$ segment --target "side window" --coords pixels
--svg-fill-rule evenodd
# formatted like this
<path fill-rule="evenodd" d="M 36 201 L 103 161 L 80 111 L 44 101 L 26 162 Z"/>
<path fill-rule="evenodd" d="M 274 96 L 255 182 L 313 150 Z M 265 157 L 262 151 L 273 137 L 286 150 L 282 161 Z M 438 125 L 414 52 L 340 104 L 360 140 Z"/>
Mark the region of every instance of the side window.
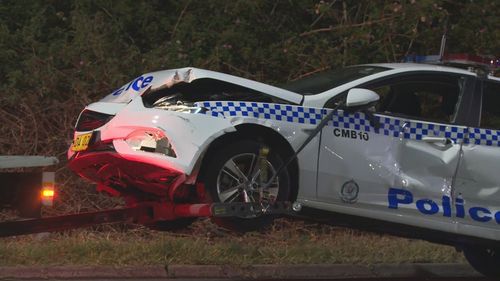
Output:
<path fill-rule="evenodd" d="M 463 82 L 457 79 L 452 80 L 448 79 L 437 80 L 414 80 L 402 81 L 372 89 L 381 96 L 381 100 L 378 104 L 376 112 L 400 115 L 444 123 L 452 122 L 457 108 L 459 97 L 463 87 Z"/>
<path fill-rule="evenodd" d="M 459 101 L 464 89 L 465 77 L 461 77 L 454 75 L 432 74 L 409 74 L 411 75 L 398 76 L 383 80 L 358 86 L 357 87 L 373 90 L 380 96 L 380 100 L 377 104 L 376 108 L 376 112 L 389 115 L 392 115 L 443 123 L 449 123 L 454 121 L 455 115 L 458 108 Z M 345 100 L 347 93 L 342 93 L 328 101 L 325 107 L 330 107 L 341 100 Z"/>
<path fill-rule="evenodd" d="M 481 110 L 481 116 L 480 127 L 487 128 L 500 130 L 500 82 L 490 81 L 485 81 L 483 85 L 482 103 Z"/>

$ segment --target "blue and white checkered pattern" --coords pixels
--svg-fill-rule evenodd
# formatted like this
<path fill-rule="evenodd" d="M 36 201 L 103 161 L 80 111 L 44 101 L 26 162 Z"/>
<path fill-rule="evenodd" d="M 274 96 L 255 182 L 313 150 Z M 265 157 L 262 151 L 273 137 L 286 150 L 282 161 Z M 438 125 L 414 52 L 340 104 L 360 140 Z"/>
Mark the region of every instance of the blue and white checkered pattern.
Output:
<path fill-rule="evenodd" d="M 380 128 L 377 130 L 371 126 L 369 121 L 363 113 L 359 113 L 349 114 L 339 111 L 339 113 L 333 117 L 333 121 L 328 124 L 336 127 L 348 129 L 359 130 L 367 132 L 373 132 L 378 134 L 382 134 L 386 136 L 399 137 L 406 139 L 419 140 L 426 136 L 439 137 L 445 137 L 450 139 L 457 143 L 462 142 L 467 131 L 467 128 L 463 127 L 440 125 L 431 123 L 412 121 L 406 121 L 400 118 L 384 116 L 376 116 L 380 124 Z"/>
<path fill-rule="evenodd" d="M 400 119 L 378 116 L 378 118 L 380 125 L 380 129 L 376 132 L 378 133 L 387 136 L 399 137 L 400 136 L 401 128 L 404 123 Z M 404 137 L 410 138 L 412 136 L 409 134 Z M 375 128 L 374 131 L 376 131 Z"/>
<path fill-rule="evenodd" d="M 468 128 L 459 126 L 443 125 L 432 123 L 413 121 L 407 121 L 398 117 L 376 116 L 380 124 L 380 128 L 376 131 L 364 114 L 359 112 L 351 114 L 342 111 L 338 111 L 327 125 L 339 128 L 369 132 L 407 139 L 420 140 L 424 137 L 443 137 L 451 139 L 456 143 L 473 143 L 481 145 L 494 146 L 500 146 L 500 131 L 474 128 L 469 132 Z M 204 114 L 222 118 L 234 116 L 252 117 L 256 118 L 304 124 L 316 125 L 331 111 L 328 109 L 310 108 L 306 107 L 290 105 L 248 102 L 216 101 L 217 102 L 206 101 L 208 102 L 199 102 L 194 105 L 207 108 L 209 111 Z"/>
<path fill-rule="evenodd" d="M 465 139 L 467 136 L 468 132 L 468 128 L 459 126 L 445 126 L 446 128 L 444 137 L 452 140 L 456 143 L 460 143 L 465 141 Z M 444 126 L 439 126 L 442 127 Z"/>
<path fill-rule="evenodd" d="M 220 114 L 227 117 L 232 116 L 237 116 L 252 117 L 256 118 L 281 121 L 304 124 L 310 124 L 314 125 L 319 123 L 324 115 L 328 112 L 325 109 L 311 108 L 290 105 L 248 102 L 216 101 L 218 102 L 201 102 L 196 104 L 196 106 L 205 107 L 210 111 L 206 113 L 216 117 Z"/>
<path fill-rule="evenodd" d="M 468 135 L 468 139 L 465 140 L 465 143 L 469 143 L 473 144 L 491 146 L 500 146 L 500 131 L 488 129 L 474 128 L 470 128 L 469 131 Z"/>
<path fill-rule="evenodd" d="M 348 114 L 342 111 L 338 111 L 338 113 L 333 116 L 332 121 L 329 121 L 328 126 L 331 126 L 346 129 L 359 130 L 363 131 L 370 132 L 372 128 L 371 128 L 369 120 L 365 118 L 365 114 L 361 113 Z M 331 112 L 329 109 L 327 112 Z"/>

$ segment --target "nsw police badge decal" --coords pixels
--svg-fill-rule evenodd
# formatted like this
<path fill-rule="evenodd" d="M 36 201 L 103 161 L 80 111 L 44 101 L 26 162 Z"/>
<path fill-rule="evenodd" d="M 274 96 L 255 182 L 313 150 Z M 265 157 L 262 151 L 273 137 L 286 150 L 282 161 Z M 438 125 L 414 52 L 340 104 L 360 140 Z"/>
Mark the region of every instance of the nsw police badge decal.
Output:
<path fill-rule="evenodd" d="M 359 188 L 358 184 L 353 180 L 351 180 L 344 183 L 341 190 L 340 195 L 342 202 L 347 203 L 354 203 L 356 202 L 358 198 Z"/>

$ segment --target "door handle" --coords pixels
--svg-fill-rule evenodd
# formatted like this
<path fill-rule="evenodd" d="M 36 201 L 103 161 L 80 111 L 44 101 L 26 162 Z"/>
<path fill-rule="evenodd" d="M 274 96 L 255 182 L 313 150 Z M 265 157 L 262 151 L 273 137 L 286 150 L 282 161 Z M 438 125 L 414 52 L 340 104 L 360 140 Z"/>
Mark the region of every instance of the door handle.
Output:
<path fill-rule="evenodd" d="M 407 132 L 410 128 L 410 124 L 407 120 L 406 122 L 404 122 L 402 126 L 400 128 L 400 133 L 402 133 Z"/>
<path fill-rule="evenodd" d="M 435 144 L 449 145 L 454 143 L 452 139 L 447 138 L 443 137 L 424 137 L 421 139 L 425 142 Z"/>

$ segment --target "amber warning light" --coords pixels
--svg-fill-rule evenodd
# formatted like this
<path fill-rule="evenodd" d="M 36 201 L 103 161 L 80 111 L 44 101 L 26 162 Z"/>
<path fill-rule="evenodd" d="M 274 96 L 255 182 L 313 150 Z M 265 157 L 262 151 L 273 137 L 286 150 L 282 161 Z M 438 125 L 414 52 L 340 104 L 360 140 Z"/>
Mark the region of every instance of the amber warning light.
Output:
<path fill-rule="evenodd" d="M 45 189 L 42 191 L 42 196 L 45 197 L 54 197 L 55 192 L 53 191 L 55 190 L 51 190 Z"/>
<path fill-rule="evenodd" d="M 41 195 L 42 205 L 45 206 L 53 206 L 53 204 L 55 193 L 55 173 L 53 172 L 44 172 L 42 176 L 42 186 Z"/>

